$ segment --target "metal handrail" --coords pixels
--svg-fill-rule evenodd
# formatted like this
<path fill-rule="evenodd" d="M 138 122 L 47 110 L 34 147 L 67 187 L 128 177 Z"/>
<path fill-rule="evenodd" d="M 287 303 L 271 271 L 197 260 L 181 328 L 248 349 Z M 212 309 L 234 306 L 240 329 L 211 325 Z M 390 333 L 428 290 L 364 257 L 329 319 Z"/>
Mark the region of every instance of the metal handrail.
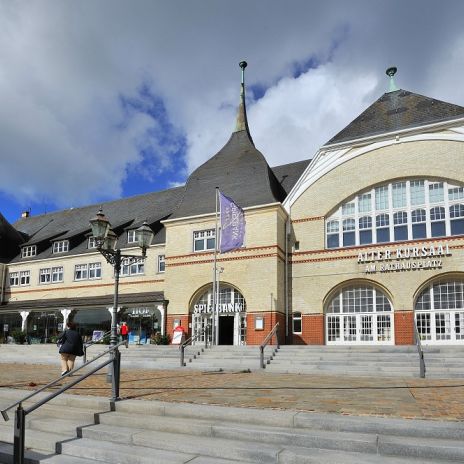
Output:
<path fill-rule="evenodd" d="M 205 344 L 205 348 L 208 348 L 209 336 L 209 330 L 210 326 L 206 325 L 202 330 L 197 331 L 197 333 L 186 340 L 179 346 L 180 354 L 180 366 L 183 367 L 185 366 L 185 350 L 186 346 L 190 345 L 193 341 L 197 340 L 201 335 L 204 335 Z"/>
<path fill-rule="evenodd" d="M 260 346 L 260 368 L 264 369 L 265 368 L 264 357 L 264 350 L 265 348 L 269 343 L 272 339 L 272 338 L 275 334 L 277 341 L 277 350 L 280 349 L 279 339 L 278 335 L 279 323 L 278 321 L 269 333 L 265 338 L 263 342 Z"/>
<path fill-rule="evenodd" d="M 53 381 L 1 410 L 1 413 L 5 421 L 10 420 L 7 411 L 18 405 L 18 407 L 15 412 L 14 437 L 13 458 L 14 464 L 24 464 L 25 432 L 25 423 L 26 415 L 34 411 L 54 398 L 58 396 L 95 373 L 106 366 L 112 364 L 112 402 L 119 400 L 120 369 L 120 353 L 118 348 L 127 342 L 123 341 L 113 346 L 112 346 L 104 352 L 65 375 L 56 379 Z M 110 358 L 61 388 L 45 397 L 28 408 L 23 408 L 22 403 L 48 388 L 56 384 L 65 378 L 89 365 L 106 354 L 110 354 Z"/>
<path fill-rule="evenodd" d="M 415 343 L 417 347 L 419 356 L 420 370 L 420 378 L 425 378 L 426 369 L 424 357 L 424 353 L 422 347 L 420 336 L 416 323 L 415 319 L 414 322 L 414 327 Z"/>
<path fill-rule="evenodd" d="M 91 340 L 90 342 L 86 343 L 83 344 L 83 349 L 84 353 L 83 358 L 83 363 L 86 363 L 87 361 L 87 349 L 91 346 L 95 344 L 99 343 L 106 337 L 110 335 L 111 335 L 111 330 L 109 330 L 102 335 L 102 337 L 97 340 Z"/>

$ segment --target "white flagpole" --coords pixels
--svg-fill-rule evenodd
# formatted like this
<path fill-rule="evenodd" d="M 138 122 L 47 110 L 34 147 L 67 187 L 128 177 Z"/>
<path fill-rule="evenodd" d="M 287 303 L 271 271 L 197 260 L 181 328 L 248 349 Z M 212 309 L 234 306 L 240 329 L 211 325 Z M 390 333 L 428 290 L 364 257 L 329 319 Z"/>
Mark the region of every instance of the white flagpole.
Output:
<path fill-rule="evenodd" d="M 215 243 L 214 254 L 213 277 L 213 282 L 212 303 L 213 301 L 212 310 L 212 344 L 217 344 L 218 336 L 218 327 L 216 313 L 216 291 L 217 269 L 217 252 L 219 239 L 218 234 L 218 195 L 219 187 L 216 187 L 215 192 Z"/>

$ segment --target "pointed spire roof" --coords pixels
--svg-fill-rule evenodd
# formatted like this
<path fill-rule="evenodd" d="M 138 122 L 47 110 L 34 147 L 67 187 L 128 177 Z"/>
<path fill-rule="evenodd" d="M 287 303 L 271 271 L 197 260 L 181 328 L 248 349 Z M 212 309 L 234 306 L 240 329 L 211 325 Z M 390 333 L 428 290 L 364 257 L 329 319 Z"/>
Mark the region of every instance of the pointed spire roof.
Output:
<path fill-rule="evenodd" d="M 250 134 L 246 114 L 244 73 L 247 63 L 243 60 L 240 64 L 242 72 L 240 99 L 235 128 L 229 140 L 219 152 L 194 171 L 190 176 L 186 184 L 182 200 L 170 218 L 173 219 L 215 212 L 215 188 L 218 187 L 223 193 L 231 198 L 242 207 L 246 207 L 283 201 L 286 195 L 285 190 L 279 182 L 261 152 L 256 149 Z"/>
<path fill-rule="evenodd" d="M 397 70 L 397 67 L 389 67 L 385 73 L 390 77 L 389 90 L 342 130 L 325 144 L 329 145 L 382 134 L 451 120 L 464 117 L 464 107 L 442 101 L 397 88 L 393 78 Z"/>

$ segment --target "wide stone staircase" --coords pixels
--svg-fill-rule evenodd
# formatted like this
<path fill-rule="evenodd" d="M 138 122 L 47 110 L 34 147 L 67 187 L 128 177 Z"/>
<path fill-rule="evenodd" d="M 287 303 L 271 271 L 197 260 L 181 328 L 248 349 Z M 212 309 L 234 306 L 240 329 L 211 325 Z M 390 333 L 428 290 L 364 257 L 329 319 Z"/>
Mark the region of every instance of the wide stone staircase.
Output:
<path fill-rule="evenodd" d="M 28 463 L 65 464 L 117 463 L 126 464 L 249 464 L 253 463 L 272 464 L 420 464 L 439 464 L 464 462 L 464 423 L 346 416 L 290 411 L 238 408 L 153 401 L 129 400 L 117 402 L 112 409 L 109 402 L 99 398 L 70 395 L 62 395 L 27 416 L 26 442 Z M 0 463 L 12 463 L 13 422 L 0 422 Z M 21 396 L 24 392 L 0 388 L 0 408 Z"/>

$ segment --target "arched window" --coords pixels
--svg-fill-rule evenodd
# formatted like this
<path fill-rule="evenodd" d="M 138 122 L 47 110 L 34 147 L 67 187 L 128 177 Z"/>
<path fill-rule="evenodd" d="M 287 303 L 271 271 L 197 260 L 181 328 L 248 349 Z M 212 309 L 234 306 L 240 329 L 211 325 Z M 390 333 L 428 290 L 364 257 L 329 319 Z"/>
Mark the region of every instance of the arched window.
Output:
<path fill-rule="evenodd" d="M 392 343 L 392 309 L 391 304 L 386 295 L 376 287 L 368 285 L 363 285 L 346 287 L 338 291 L 329 302 L 326 309 L 326 331 L 327 343 L 355 343 L 364 344 L 369 342 L 374 343 Z"/>
<path fill-rule="evenodd" d="M 451 281 L 440 281 L 430 285 L 421 292 L 416 301 L 415 308 L 415 318 L 418 331 L 422 340 L 429 343 L 458 342 L 464 342 L 464 281 L 460 280 L 455 280 Z"/>
<path fill-rule="evenodd" d="M 333 214 L 326 219 L 326 248 L 334 248 L 393 242 L 445 236 L 464 235 L 464 187 L 453 185 L 447 182 L 439 182 L 426 179 L 414 179 L 385 184 L 362 192 L 339 206 Z"/>

